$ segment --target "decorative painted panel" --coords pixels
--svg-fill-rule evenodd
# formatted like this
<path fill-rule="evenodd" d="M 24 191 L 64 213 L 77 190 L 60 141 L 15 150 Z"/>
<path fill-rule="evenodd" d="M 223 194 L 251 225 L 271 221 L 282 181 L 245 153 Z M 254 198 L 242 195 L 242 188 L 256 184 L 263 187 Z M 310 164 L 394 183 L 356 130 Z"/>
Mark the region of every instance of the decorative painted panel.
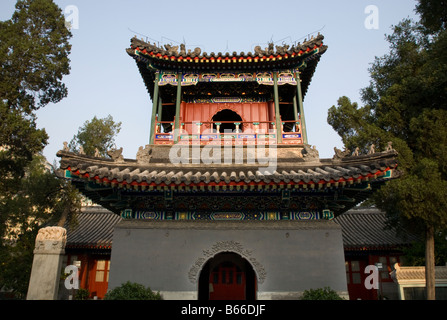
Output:
<path fill-rule="evenodd" d="M 126 209 L 122 211 L 121 216 L 124 219 L 160 220 L 197 220 L 220 221 L 227 221 L 236 220 L 240 221 L 245 220 L 318 220 L 322 219 L 326 220 L 330 220 L 334 217 L 333 212 L 329 210 L 317 211 L 291 211 L 289 212 L 273 211 L 241 212 L 233 211 L 208 212 L 192 211 L 168 212 L 162 211 L 146 211 Z"/>
<path fill-rule="evenodd" d="M 195 74 L 197 73 L 189 74 L 182 74 L 181 85 L 184 86 L 196 85 L 200 82 L 238 82 L 255 81 L 263 85 L 274 85 L 273 74 L 272 72 L 249 73 L 243 72 L 227 73 L 213 73 Z M 287 84 L 292 85 L 297 84 L 294 74 L 294 70 L 284 70 L 280 72 L 279 71 L 277 85 L 283 85 Z M 178 81 L 176 73 L 163 72 L 159 81 L 159 86 L 170 85 L 177 85 Z"/>

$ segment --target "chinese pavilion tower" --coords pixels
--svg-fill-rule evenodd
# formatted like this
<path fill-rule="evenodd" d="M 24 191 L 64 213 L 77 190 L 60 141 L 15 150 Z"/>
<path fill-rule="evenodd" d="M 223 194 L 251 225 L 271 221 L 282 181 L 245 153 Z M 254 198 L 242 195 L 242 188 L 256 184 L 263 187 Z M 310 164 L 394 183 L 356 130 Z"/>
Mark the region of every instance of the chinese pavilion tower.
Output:
<path fill-rule="evenodd" d="M 122 149 L 109 151 L 110 158 L 93 157 L 61 149 L 61 167 L 80 191 L 93 201 L 121 216 L 122 220 L 114 229 L 109 289 L 128 281 L 140 283 L 162 293 L 164 299 L 283 299 L 298 298 L 305 289 L 328 287 L 347 295 L 347 288 L 341 229 L 332 219 L 364 200 L 393 175 L 396 164 L 396 153 L 390 146 L 386 151 L 376 152 L 373 147 L 367 155 L 336 150 L 333 159 L 320 159 L 317 150 L 308 144 L 303 104 L 303 100 L 320 59 L 327 49 L 321 35 L 296 45 L 257 47 L 250 53 L 206 53 L 197 48 L 193 51 L 167 45 L 162 47 L 133 38 L 127 52 L 135 61 L 152 101 L 149 142 L 137 150 L 135 159 L 123 159 Z"/>

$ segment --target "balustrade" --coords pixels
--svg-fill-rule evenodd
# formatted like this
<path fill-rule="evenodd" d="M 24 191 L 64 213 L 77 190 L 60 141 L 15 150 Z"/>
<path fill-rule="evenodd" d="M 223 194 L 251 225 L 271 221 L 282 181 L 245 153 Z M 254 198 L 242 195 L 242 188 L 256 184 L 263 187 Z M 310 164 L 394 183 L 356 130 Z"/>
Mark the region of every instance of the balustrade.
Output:
<path fill-rule="evenodd" d="M 178 135 L 179 139 L 178 143 L 183 144 L 263 144 L 276 143 L 278 140 L 276 126 L 276 121 L 210 121 L 208 122 L 180 122 Z M 281 144 L 303 144 L 301 121 L 290 120 L 292 121 L 280 121 L 282 138 Z M 174 144 L 174 128 L 175 120 L 169 121 L 159 121 L 156 117 L 155 122 L 155 144 Z M 227 129 L 221 130 L 222 125 L 227 124 L 235 125 L 233 130 Z"/>

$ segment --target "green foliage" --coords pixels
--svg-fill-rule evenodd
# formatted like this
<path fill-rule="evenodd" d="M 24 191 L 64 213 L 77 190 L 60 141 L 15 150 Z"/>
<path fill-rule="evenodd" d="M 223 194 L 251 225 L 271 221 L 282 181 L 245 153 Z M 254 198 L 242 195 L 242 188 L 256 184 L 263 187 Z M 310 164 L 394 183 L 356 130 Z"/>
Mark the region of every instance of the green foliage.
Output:
<path fill-rule="evenodd" d="M 403 252 L 404 256 L 402 263 L 409 266 L 425 266 L 425 244 L 421 242 L 414 242 L 410 247 L 403 248 Z M 435 234 L 435 265 L 440 266 L 444 266 L 447 262 L 447 231 L 443 232 L 439 232 Z"/>
<path fill-rule="evenodd" d="M 25 173 L 24 169 L 32 160 L 34 155 L 42 151 L 47 143 L 48 137 L 44 129 L 37 129 L 34 111 L 51 103 L 57 103 L 67 95 L 67 90 L 62 81 L 63 76 L 68 74 L 70 69 L 68 57 L 71 47 L 68 41 L 71 35 L 65 26 L 65 19 L 60 8 L 51 0 L 21 0 L 16 2 L 16 10 L 10 20 L 0 22 L 0 148 L 0 195 L 10 197 L 17 193 L 20 182 Z"/>
<path fill-rule="evenodd" d="M 445 30 L 447 27 L 447 6 L 445 1 L 435 0 L 419 0 L 416 8 L 416 12 L 420 14 L 421 18 L 421 22 L 427 30 L 427 32 L 435 33 L 441 30 Z"/>
<path fill-rule="evenodd" d="M 19 0 L 16 4 L 16 10 L 11 19 L 0 24 L 0 60 L 2 67 L 0 71 L 0 95 L 9 108 L 14 108 L 29 114 L 33 111 L 50 103 L 57 103 L 67 95 L 67 89 L 61 80 L 63 76 L 68 74 L 70 69 L 68 55 L 72 47 L 68 42 L 72 35 L 65 25 L 65 19 L 61 9 L 51 0 Z"/>
<path fill-rule="evenodd" d="M 74 299 L 77 300 L 87 300 L 89 298 L 90 292 L 89 293 L 88 289 L 81 288 L 76 291 Z"/>
<path fill-rule="evenodd" d="M 427 36 L 420 24 L 407 19 L 393 27 L 393 33 L 386 38 L 390 43 L 390 53 L 375 60 L 370 69 L 371 80 L 370 85 L 362 90 L 362 99 L 365 104 L 362 108 L 345 97 L 338 99 L 338 105 L 329 109 L 328 121 L 341 137 L 346 147 L 352 149 L 358 146 L 364 150 L 373 142 L 379 150 L 383 149 L 387 141 L 393 141 L 393 147 L 398 151 L 399 170 L 402 174 L 400 179 L 391 182 L 375 193 L 374 200 L 377 206 L 387 212 L 391 222 L 396 228 L 404 227 L 423 232 L 427 224 L 433 226 L 439 231 L 447 229 L 447 92 L 447 54 L 439 49 L 447 47 L 447 31 L 440 32 L 435 38 Z"/>
<path fill-rule="evenodd" d="M 373 199 L 377 207 L 387 212 L 388 226 L 395 228 L 398 232 L 405 229 L 420 233 L 421 239 L 425 238 L 425 263 L 428 270 L 434 270 L 435 260 L 445 259 L 445 254 L 439 255 L 439 250 L 433 250 L 434 235 L 445 232 L 447 228 L 447 94 L 447 50 L 446 9 L 443 1 L 431 0 L 419 0 L 416 9 L 421 15 L 421 22 L 417 22 L 407 19 L 393 27 L 393 33 L 387 36 L 390 46 L 390 53 L 376 59 L 369 70 L 371 79 L 369 86 L 362 90 L 362 99 L 365 105 L 359 108 L 345 97 L 338 100 L 338 107 L 333 106 L 329 111 L 328 121 L 340 135 L 347 146 L 357 146 L 364 149 L 367 142 L 382 146 L 385 141 L 393 141 L 393 147 L 399 152 L 398 160 L 401 177 L 388 183 L 374 194 Z M 426 275 L 427 299 L 435 299 L 434 278 L 434 271 Z"/>
<path fill-rule="evenodd" d="M 332 289 L 328 287 L 324 287 L 324 288 L 313 289 L 305 290 L 302 295 L 300 299 L 303 300 L 345 300 L 337 294 L 337 292 Z"/>
<path fill-rule="evenodd" d="M 128 281 L 120 286 L 113 289 L 107 292 L 103 300 L 163 300 L 159 292 L 155 293 L 148 287 L 147 288 L 140 284 Z"/>
<path fill-rule="evenodd" d="M 74 136 L 69 145 L 70 151 L 77 151 L 81 145 L 82 146 L 86 155 L 95 156 L 95 149 L 98 149 L 99 153 L 103 157 L 107 155 L 107 151 L 114 147 L 115 139 L 116 135 L 120 132 L 121 126 L 121 122 L 115 123 L 112 116 L 108 114 L 108 116 L 99 120 L 96 116 L 90 121 L 86 121 L 83 126 L 79 129 L 78 133 Z"/>
<path fill-rule="evenodd" d="M 57 177 L 56 172 L 52 171 L 49 165 L 42 156 L 35 156 L 29 166 L 25 169 L 26 175 L 20 180 L 20 184 L 17 188 L 18 192 L 12 197 L 0 196 L 0 216 L 1 220 L 0 229 L 3 235 L 0 239 L 0 259 L 1 263 L 0 274 L 0 287 L 14 291 L 18 297 L 24 297 L 27 292 L 33 257 L 35 238 L 39 229 L 45 224 L 56 225 L 62 216 L 69 215 L 73 216 L 80 208 L 80 196 L 77 190 L 66 181 Z"/>
<path fill-rule="evenodd" d="M 24 168 L 32 159 L 34 154 L 42 150 L 48 138 L 45 130 L 36 128 L 35 120 L 33 116 L 26 116 L 19 111 L 14 109 L 8 108 L 6 104 L 0 100 L 0 138 L 2 149 L 0 147 L 0 191 L 3 195 L 7 194 L 12 195 L 17 191 L 13 188 L 25 173 Z"/>

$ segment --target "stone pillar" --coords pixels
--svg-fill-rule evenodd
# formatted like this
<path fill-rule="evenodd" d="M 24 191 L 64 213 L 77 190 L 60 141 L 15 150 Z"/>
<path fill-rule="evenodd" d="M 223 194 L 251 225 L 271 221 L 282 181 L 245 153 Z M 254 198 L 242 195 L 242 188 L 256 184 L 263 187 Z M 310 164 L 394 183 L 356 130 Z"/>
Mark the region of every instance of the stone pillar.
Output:
<path fill-rule="evenodd" d="M 66 235 L 66 229 L 59 227 L 47 227 L 39 230 L 35 243 L 34 256 L 27 297 L 27 300 L 53 300 L 57 299 L 58 289 L 60 280 L 62 257 L 65 253 Z"/>

